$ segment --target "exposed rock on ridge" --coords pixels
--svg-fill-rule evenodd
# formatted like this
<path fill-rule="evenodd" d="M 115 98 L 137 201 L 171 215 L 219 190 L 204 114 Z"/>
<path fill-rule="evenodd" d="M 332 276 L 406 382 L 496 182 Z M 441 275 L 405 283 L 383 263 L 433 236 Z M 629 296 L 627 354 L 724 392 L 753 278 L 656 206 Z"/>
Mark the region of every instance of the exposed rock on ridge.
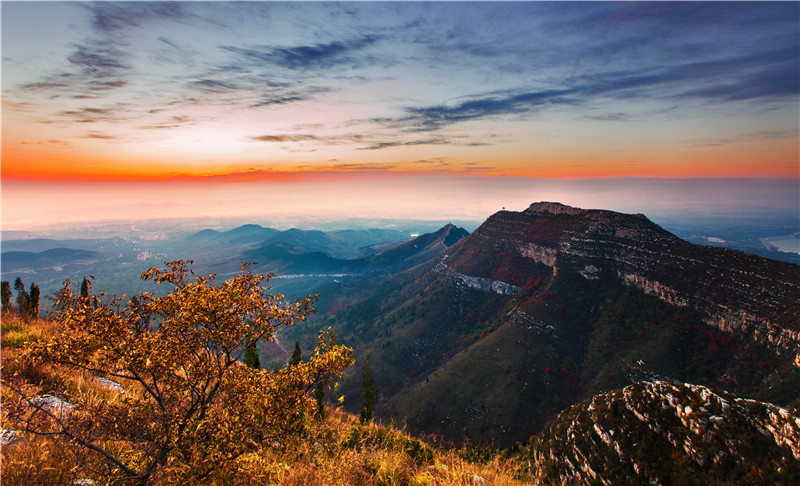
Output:
<path fill-rule="evenodd" d="M 604 210 L 586 210 L 549 202 L 533 203 L 523 212 L 501 211 L 492 216 L 474 232 L 462 248 L 466 251 L 505 251 L 513 249 L 523 256 L 551 267 L 556 272 L 563 268 L 570 268 L 589 280 L 604 275 L 616 275 L 625 285 L 637 287 L 673 305 L 695 309 L 703 313 L 707 324 L 732 333 L 743 333 L 787 356 L 800 367 L 800 267 L 793 264 L 775 261 L 730 249 L 694 245 L 678 238 L 640 214 L 630 215 Z M 461 269 L 456 257 L 451 269 L 465 275 L 488 278 L 477 267 Z"/>
<path fill-rule="evenodd" d="M 656 381 L 635 383 L 624 388 L 596 395 L 562 412 L 544 429 L 535 446 L 534 454 L 543 465 L 544 483 L 569 484 L 691 484 L 699 481 L 705 484 L 724 484 L 755 481 L 760 484 L 779 483 L 787 484 L 800 475 L 800 417 L 789 410 L 770 404 L 714 392 L 703 386 L 672 382 Z"/>

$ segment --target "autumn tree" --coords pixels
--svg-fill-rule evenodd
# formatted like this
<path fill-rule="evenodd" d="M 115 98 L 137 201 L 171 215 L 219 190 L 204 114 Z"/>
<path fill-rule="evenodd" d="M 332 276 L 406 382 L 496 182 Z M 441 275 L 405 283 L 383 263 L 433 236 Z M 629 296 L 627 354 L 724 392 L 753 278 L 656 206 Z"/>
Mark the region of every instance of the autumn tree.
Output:
<path fill-rule="evenodd" d="M 374 406 L 377 396 L 377 390 L 375 387 L 373 378 L 370 370 L 371 364 L 371 359 L 369 353 L 366 358 L 365 363 L 362 369 L 362 386 L 361 390 L 362 396 L 362 406 L 360 410 L 360 421 L 362 424 L 368 422 L 372 419 L 374 412 Z"/>
<path fill-rule="evenodd" d="M 3 402 L 10 426 L 79 447 L 106 469 L 94 475 L 116 483 L 161 484 L 218 483 L 239 457 L 277 441 L 285 444 L 302 436 L 306 429 L 305 415 L 313 410 L 313 400 L 307 393 L 318 383 L 328 383 L 352 363 L 352 350 L 335 344 L 333 331 L 320 332 L 314 352 L 305 362 L 272 372 L 241 365 L 247 344 L 260 339 L 273 340 L 277 328 L 305 320 L 313 310 L 314 297 L 288 303 L 281 295 L 267 294 L 269 276 L 250 273 L 245 265 L 239 275 L 217 284 L 214 275 L 191 278 L 187 263 L 179 260 L 167 263 L 166 269 L 150 268 L 141 278 L 172 287 L 163 297 L 144 292 L 124 305 L 122 298 L 107 298 L 101 293 L 97 306 L 72 293 L 69 280 L 58 294 L 54 316 L 63 326 L 52 340 L 32 342 L 27 357 L 34 362 L 48 363 L 118 381 L 126 390 L 107 400 L 90 394 L 71 396 L 72 407 L 64 414 L 32 399 L 25 385 L 6 372 L 2 377 L 3 386 L 17 394 L 18 400 Z"/>

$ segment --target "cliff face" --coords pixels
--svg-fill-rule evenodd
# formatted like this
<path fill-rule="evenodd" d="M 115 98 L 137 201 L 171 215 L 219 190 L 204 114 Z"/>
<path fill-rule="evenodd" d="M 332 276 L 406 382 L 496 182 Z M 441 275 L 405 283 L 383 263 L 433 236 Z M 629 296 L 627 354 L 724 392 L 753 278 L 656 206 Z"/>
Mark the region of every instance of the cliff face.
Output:
<path fill-rule="evenodd" d="M 724 248 L 699 246 L 681 240 L 641 215 L 630 215 L 601 210 L 585 210 L 556 203 L 543 202 L 533 204 L 523 212 L 501 211 L 492 216 L 468 239 L 448 263 L 452 271 L 473 277 L 492 278 L 464 256 L 484 252 L 513 252 L 553 268 L 554 273 L 568 267 L 587 279 L 596 279 L 603 275 L 615 275 L 625 285 L 636 287 L 675 306 L 691 308 L 702 313 L 706 324 L 734 334 L 745 334 L 757 342 L 768 345 L 800 367 L 800 267 Z"/>

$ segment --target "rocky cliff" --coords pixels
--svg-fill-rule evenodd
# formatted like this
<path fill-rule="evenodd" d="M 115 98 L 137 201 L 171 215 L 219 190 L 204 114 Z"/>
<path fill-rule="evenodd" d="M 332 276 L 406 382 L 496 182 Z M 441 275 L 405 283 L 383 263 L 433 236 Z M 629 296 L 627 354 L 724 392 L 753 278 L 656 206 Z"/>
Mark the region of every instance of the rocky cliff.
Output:
<path fill-rule="evenodd" d="M 542 469 L 542 483 L 549 484 L 795 484 L 800 478 L 800 417 L 792 410 L 711 390 L 707 387 L 675 382 L 656 381 L 635 383 L 623 388 L 596 395 L 560 413 L 543 431 L 530 451 Z"/>
<path fill-rule="evenodd" d="M 460 254 L 510 251 L 553 268 L 556 273 L 565 266 L 573 269 L 586 279 L 596 279 L 605 274 L 615 274 L 624 284 L 641 289 L 673 305 L 701 311 L 707 324 L 728 332 L 748 335 L 757 342 L 768 345 L 800 366 L 800 266 L 772 260 L 725 248 L 700 246 L 683 241 L 639 214 L 631 215 L 602 210 L 586 210 L 549 202 L 534 203 L 523 212 L 501 211 L 490 217 L 464 244 Z M 487 278 L 484 270 L 466 259 L 455 257 L 448 263 L 452 271 L 472 277 Z"/>

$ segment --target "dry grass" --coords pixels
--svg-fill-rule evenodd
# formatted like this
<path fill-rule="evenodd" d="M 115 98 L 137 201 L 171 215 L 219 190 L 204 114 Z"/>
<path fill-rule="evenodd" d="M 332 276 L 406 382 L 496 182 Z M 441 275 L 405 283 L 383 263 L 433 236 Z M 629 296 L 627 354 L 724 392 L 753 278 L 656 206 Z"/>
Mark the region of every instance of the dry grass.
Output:
<path fill-rule="evenodd" d="M 455 450 L 436 450 L 398 429 L 371 424 L 361 425 L 356 416 L 329 408 L 325 421 L 310 421 L 307 435 L 287 444 L 264 443 L 253 451 L 240 457 L 207 484 L 231 485 L 336 486 L 415 486 L 474 485 L 513 486 L 532 483 L 518 460 L 495 460 L 477 463 L 464 460 Z M 45 320 L 29 323 L 4 314 L 2 325 L 2 361 L 4 382 L 11 377 L 21 384 L 26 395 L 33 396 L 51 393 L 79 406 L 94 400 L 116 401 L 119 394 L 94 380 L 91 376 L 51 365 L 30 363 L 22 352 L 26 342 L 53 337 L 57 323 Z M 6 485 L 71 485 L 76 479 L 91 478 L 99 485 L 108 483 L 109 472 L 95 455 L 55 439 L 29 434 L 23 440 L 3 447 L 0 454 L 1 484 Z M 20 395 L 4 385 L 0 415 L 3 428 L 7 428 L 6 410 L 10 404 L 20 400 Z M 173 484 L 168 471 L 153 479 L 152 484 Z"/>
<path fill-rule="evenodd" d="M 284 486 L 316 485 L 325 486 L 351 485 L 356 486 L 410 486 L 469 485 L 482 484 L 502 486 L 513 486 L 531 483 L 522 480 L 523 464 L 515 460 L 495 460 L 484 463 L 474 463 L 463 460 L 455 451 L 436 451 L 402 431 L 389 427 L 372 424 L 362 426 L 354 415 L 328 409 L 328 419 L 313 427 L 310 439 L 283 457 L 288 467 L 281 472 L 275 483 Z"/>

